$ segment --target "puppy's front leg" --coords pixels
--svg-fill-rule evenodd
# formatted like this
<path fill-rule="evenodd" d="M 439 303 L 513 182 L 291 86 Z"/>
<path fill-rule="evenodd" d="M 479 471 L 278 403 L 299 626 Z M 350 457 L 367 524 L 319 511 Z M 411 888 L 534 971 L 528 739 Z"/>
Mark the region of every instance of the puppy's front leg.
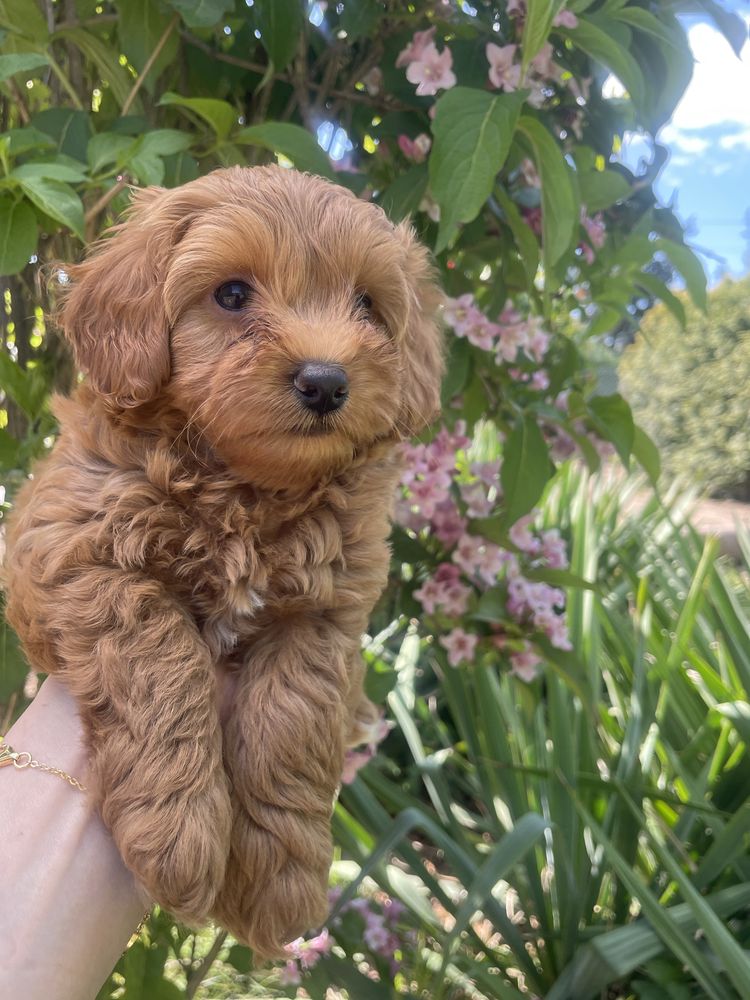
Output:
<path fill-rule="evenodd" d="M 279 622 L 256 641 L 238 688 L 232 716 L 225 729 L 225 759 L 232 783 L 235 813 L 228 873 L 215 913 L 219 921 L 263 956 L 280 955 L 284 944 L 324 920 L 327 914 L 327 884 L 332 855 L 330 820 L 335 792 L 341 775 L 346 731 L 347 665 L 351 658 L 350 641 L 321 614 L 301 614 Z"/>
<path fill-rule="evenodd" d="M 222 883 L 229 847 L 231 808 L 221 757 L 221 734 L 216 705 L 215 679 L 209 652 L 195 626 L 159 583 L 138 573 L 128 573 L 109 567 L 93 566 L 79 571 L 45 595 L 43 619 L 29 630 L 37 640 L 41 629 L 52 647 L 61 677 L 79 702 L 91 751 L 91 786 L 102 815 L 127 865 L 152 898 L 180 919 L 193 924 L 204 920 Z"/>

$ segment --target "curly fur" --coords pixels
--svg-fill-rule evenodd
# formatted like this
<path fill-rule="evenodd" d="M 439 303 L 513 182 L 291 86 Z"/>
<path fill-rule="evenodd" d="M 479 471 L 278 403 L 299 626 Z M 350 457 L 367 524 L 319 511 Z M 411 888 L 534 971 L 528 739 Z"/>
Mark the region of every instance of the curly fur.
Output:
<path fill-rule="evenodd" d="M 396 442 L 424 427 L 437 409 L 442 355 L 434 316 L 439 299 L 425 253 L 406 226 L 393 227 L 379 209 L 320 179 L 273 167 L 220 170 L 176 190 L 150 189 L 137 193 L 129 217 L 80 264 L 71 268 L 58 319 L 88 379 L 69 398 L 54 401 L 62 434 L 21 494 L 8 532 L 7 613 L 36 669 L 61 675 L 78 700 L 90 748 L 92 793 L 128 867 L 153 899 L 187 923 L 198 924 L 212 916 L 263 955 L 278 954 L 284 943 L 324 919 L 331 852 L 330 815 L 346 747 L 363 739 L 374 713 L 363 693 L 360 639 L 387 575 L 389 506 L 397 475 Z M 312 359 L 341 364 L 350 378 L 350 397 L 340 410 L 321 419 L 303 408 L 291 390 L 292 372 L 301 361 Z M 252 284 L 253 301 L 241 314 L 220 309 L 212 294 L 230 278 Z M 356 307 L 356 292 L 364 290 L 373 298 L 373 317 Z"/>

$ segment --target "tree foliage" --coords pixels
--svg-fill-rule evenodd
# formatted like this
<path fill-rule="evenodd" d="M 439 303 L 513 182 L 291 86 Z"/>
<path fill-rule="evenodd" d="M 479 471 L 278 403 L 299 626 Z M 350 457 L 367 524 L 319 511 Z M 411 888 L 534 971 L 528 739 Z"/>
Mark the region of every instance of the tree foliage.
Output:
<path fill-rule="evenodd" d="M 744 389 L 750 378 L 750 280 L 726 281 L 710 294 L 708 315 L 685 301 L 686 321 L 684 330 L 663 306 L 654 309 L 645 320 L 636 342 L 623 353 L 619 367 L 624 390 L 638 418 L 660 448 L 665 471 L 671 477 L 678 477 L 713 494 L 750 500 L 750 434 L 748 430 L 748 404 Z"/>

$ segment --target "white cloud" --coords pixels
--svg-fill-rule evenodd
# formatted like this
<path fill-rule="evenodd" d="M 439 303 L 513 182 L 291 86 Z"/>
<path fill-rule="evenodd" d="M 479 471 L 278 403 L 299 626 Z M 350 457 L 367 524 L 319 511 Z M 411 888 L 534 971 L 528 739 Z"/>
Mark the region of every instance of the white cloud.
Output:
<path fill-rule="evenodd" d="M 736 57 L 723 37 L 716 29 L 703 22 L 691 27 L 688 34 L 691 47 L 696 61 L 692 79 L 672 118 L 671 126 L 680 132 L 705 128 L 723 123 L 750 126 L 750 45 L 745 47 L 742 60 Z"/>
<path fill-rule="evenodd" d="M 737 146 L 741 146 L 750 149 L 750 127 L 737 132 L 719 137 L 719 146 L 723 149 L 730 150 Z"/>
<path fill-rule="evenodd" d="M 681 152 L 692 154 L 698 154 L 703 152 L 708 148 L 710 144 L 708 140 L 697 135 L 681 131 L 670 123 L 665 126 L 661 131 L 659 135 L 659 141 L 667 145 L 678 148 Z"/>

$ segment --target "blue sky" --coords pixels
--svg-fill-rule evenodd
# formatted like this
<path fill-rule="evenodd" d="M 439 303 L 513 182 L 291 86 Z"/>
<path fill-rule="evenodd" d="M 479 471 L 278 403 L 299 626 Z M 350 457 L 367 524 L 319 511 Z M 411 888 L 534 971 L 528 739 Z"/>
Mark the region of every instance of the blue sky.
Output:
<path fill-rule="evenodd" d="M 725 271 L 737 276 L 750 272 L 750 213 L 750 168 L 750 43 L 746 43 L 740 61 L 723 37 L 712 25 L 692 19 L 686 23 L 696 64 L 692 80 L 670 123 L 662 129 L 658 139 L 670 149 L 670 158 L 657 183 L 657 192 L 664 203 L 676 200 L 676 212 L 688 229 L 688 242 L 698 249 L 705 249 L 703 261 L 710 278 L 715 282 Z M 626 162 L 633 165 L 649 151 L 642 139 L 632 136 L 624 149 Z M 738 12 L 749 22 L 748 3 L 735 0 L 725 6 Z"/>

